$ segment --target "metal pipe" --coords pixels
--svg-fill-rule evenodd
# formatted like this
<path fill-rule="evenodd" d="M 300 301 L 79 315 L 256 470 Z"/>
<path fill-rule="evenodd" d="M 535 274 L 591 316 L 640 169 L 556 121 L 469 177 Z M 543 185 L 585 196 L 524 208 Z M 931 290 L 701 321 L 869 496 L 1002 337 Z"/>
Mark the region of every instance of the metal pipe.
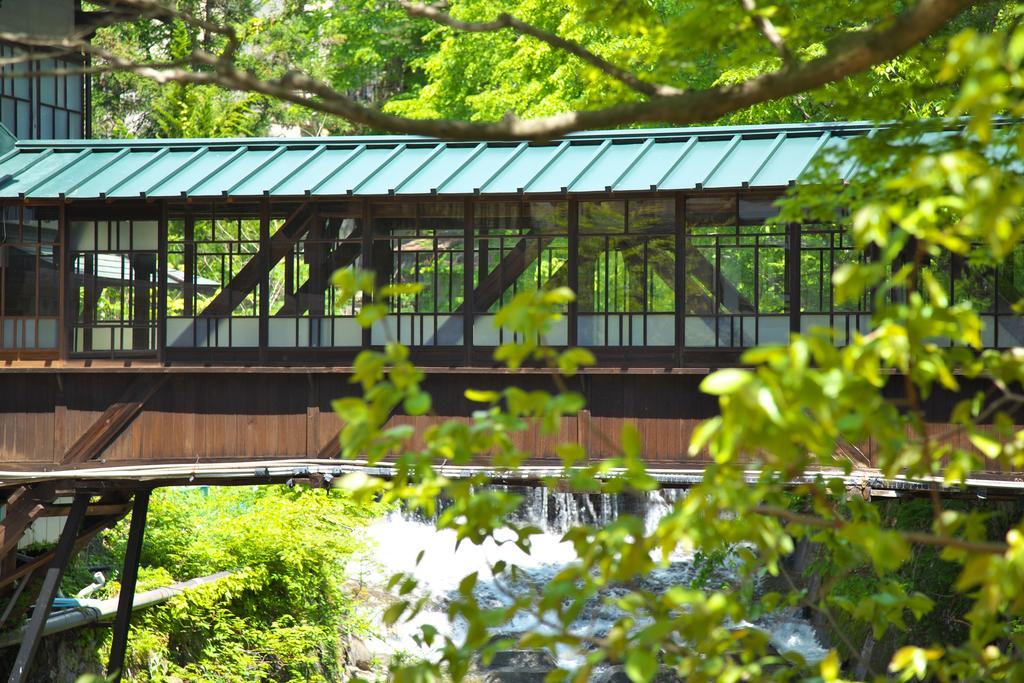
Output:
<path fill-rule="evenodd" d="M 119 596 L 103 600 L 81 599 L 78 605 L 52 614 L 43 626 L 42 637 L 72 629 L 116 615 Z M 188 589 L 213 582 L 230 575 L 232 572 L 224 571 L 207 576 L 197 578 L 144 592 L 135 595 L 132 605 L 132 611 L 167 601 Z M 8 647 L 19 643 L 25 628 L 0 635 L 0 648 Z"/>
<path fill-rule="evenodd" d="M 388 465 L 368 465 L 362 460 L 308 459 L 285 459 L 230 462 L 116 466 L 42 471 L 0 471 L 0 486 L 61 480 L 158 482 L 162 480 L 202 478 L 206 480 L 247 478 L 284 480 L 319 475 L 336 477 L 351 473 L 359 473 L 386 478 L 394 476 L 394 468 Z M 941 478 L 929 477 L 910 479 L 903 477 L 887 478 L 876 468 L 859 468 L 848 474 L 838 468 L 820 468 L 790 482 L 797 484 L 815 480 L 819 477 L 836 478 L 851 484 L 868 484 L 873 488 L 903 490 L 927 490 L 935 482 L 944 489 L 959 490 L 959 487 L 945 487 Z M 439 475 L 462 478 L 484 473 L 499 481 L 537 481 L 546 477 L 558 477 L 564 473 L 562 466 L 522 466 L 513 471 L 503 471 L 484 466 L 438 466 Z M 687 485 L 698 483 L 703 475 L 703 468 L 649 468 L 647 472 L 662 484 Z M 964 484 L 969 488 L 1024 490 L 1024 473 L 1009 479 L 968 478 Z M 761 473 L 753 468 L 745 473 L 749 481 L 755 481 Z M 623 472 L 614 470 L 606 473 L 606 479 L 620 476 Z"/>

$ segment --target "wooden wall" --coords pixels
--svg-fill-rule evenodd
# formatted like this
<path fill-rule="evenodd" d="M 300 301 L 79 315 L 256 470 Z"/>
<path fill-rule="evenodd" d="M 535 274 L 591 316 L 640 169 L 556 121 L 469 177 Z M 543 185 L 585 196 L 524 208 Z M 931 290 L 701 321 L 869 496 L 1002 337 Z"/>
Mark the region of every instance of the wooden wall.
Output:
<path fill-rule="evenodd" d="M 331 408 L 331 400 L 358 392 L 343 372 L 271 369 L 234 370 L 175 371 L 100 458 L 109 465 L 133 462 L 188 462 L 319 457 L 336 437 L 340 424 Z M 621 434 L 623 422 L 632 420 L 638 427 L 645 443 L 644 455 L 652 467 L 693 469 L 706 459 L 686 456 L 691 434 L 698 423 L 716 412 L 717 402 L 697 390 L 703 375 L 660 373 L 594 373 L 570 379 L 570 388 L 584 394 L 588 405 L 580 415 L 564 418 L 558 435 L 543 435 L 537 428 L 515 435 L 517 445 L 540 461 L 553 461 L 555 444 L 567 441 L 581 443 L 593 457 L 610 455 Z M 135 372 L 58 372 L 0 373 L 0 466 L 16 469 L 44 469 L 59 467 L 65 452 L 111 405 L 117 403 L 139 375 Z M 434 398 L 434 412 L 441 418 L 464 418 L 480 406 L 464 399 L 465 388 L 500 390 L 511 383 L 525 389 L 553 389 L 552 377 L 542 374 L 514 374 L 487 372 L 430 373 L 424 385 Z M 394 416 L 391 424 L 412 424 L 420 431 L 439 417 Z M 932 402 L 936 415 L 947 414 L 953 400 L 938 398 Z M 870 463 L 875 447 L 869 442 L 858 446 Z M 965 435 L 953 433 L 950 437 L 957 446 L 968 447 Z M 934 424 L 935 434 L 949 431 L 944 424 Z M 850 454 L 856 463 L 858 454 L 851 447 Z"/>

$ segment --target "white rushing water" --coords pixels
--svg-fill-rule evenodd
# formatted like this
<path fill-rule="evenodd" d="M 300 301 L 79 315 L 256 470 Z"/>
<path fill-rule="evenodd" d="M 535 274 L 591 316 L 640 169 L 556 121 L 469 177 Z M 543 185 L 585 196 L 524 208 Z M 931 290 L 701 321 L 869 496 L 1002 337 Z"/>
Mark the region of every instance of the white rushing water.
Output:
<path fill-rule="evenodd" d="M 394 513 L 368 527 L 375 550 L 363 568 L 365 581 L 382 584 L 395 572 L 414 574 L 420 584 L 416 595 L 429 595 L 430 607 L 422 611 L 413 622 L 400 624 L 388 635 L 388 646 L 398 652 L 428 654 L 418 650 L 412 638 L 424 623 L 433 625 L 439 632 L 458 635 L 459 625 L 451 626 L 444 611 L 464 575 L 478 571 L 477 598 L 484 607 L 506 605 L 511 599 L 493 583 L 489 567 L 499 560 L 519 566 L 529 583 L 541 586 L 576 557 L 571 545 L 560 540 L 566 530 L 581 523 L 598 524 L 612 521 L 620 512 L 643 516 L 647 529 L 653 529 L 683 492 L 659 491 L 642 498 L 554 493 L 540 487 L 518 491 L 527 497 L 519 518 L 545 530 L 532 538 L 531 554 L 524 553 L 511 543 L 499 544 L 489 540 L 480 546 L 465 541 L 456 549 L 454 531 L 436 529 L 433 523 Z M 774 647 L 781 652 L 796 652 L 812 663 L 820 660 L 828 653 L 817 641 L 810 623 L 794 614 L 778 616 L 754 625 L 768 632 Z M 689 585 L 696 572 L 691 556 L 681 552 L 672 555 L 669 565 L 656 569 L 637 587 L 658 593 L 674 585 Z M 620 614 L 602 601 L 596 601 L 583 614 L 577 625 L 581 633 L 600 634 L 606 631 Z M 523 615 L 500 633 L 513 636 L 542 627 Z M 726 585 L 733 577 L 726 566 L 717 569 L 712 579 L 714 585 Z M 578 653 L 564 652 L 560 664 L 570 667 L 577 659 Z"/>

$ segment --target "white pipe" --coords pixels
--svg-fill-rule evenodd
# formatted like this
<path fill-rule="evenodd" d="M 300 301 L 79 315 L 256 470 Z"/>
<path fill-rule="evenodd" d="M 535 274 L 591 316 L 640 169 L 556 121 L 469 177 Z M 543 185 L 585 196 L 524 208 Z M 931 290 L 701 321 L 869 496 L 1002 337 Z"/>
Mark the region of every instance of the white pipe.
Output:
<path fill-rule="evenodd" d="M 103 600 L 80 600 L 78 606 L 65 609 L 50 615 L 43 629 L 43 636 L 65 631 L 115 615 L 117 611 L 119 596 Z M 133 600 L 132 611 L 166 601 L 193 587 L 214 582 L 231 574 L 231 572 L 224 571 L 140 593 L 136 593 Z M 20 643 L 25 629 L 24 627 L 0 636 L 0 648 L 8 647 Z"/>
<path fill-rule="evenodd" d="M 394 475 L 394 468 L 388 464 L 369 465 L 363 461 L 318 459 L 280 459 L 252 461 L 111 466 L 30 471 L 0 470 L 0 485 L 11 485 L 63 479 L 86 480 L 106 480 L 157 481 L 171 479 L 289 478 L 319 475 L 334 477 L 356 472 L 386 478 Z M 820 477 L 837 478 L 851 485 L 877 489 L 908 490 L 927 488 L 936 482 L 943 488 L 956 491 L 957 487 L 946 487 L 939 477 L 906 478 L 902 476 L 884 477 L 878 469 L 861 468 L 848 475 L 837 467 L 810 471 L 791 482 L 795 484 L 813 481 Z M 484 466 L 439 466 L 438 473 L 449 478 L 463 478 L 484 472 L 500 482 L 532 482 L 547 477 L 559 477 L 564 469 L 557 466 L 524 466 L 512 471 L 503 471 Z M 648 473 L 662 483 L 686 486 L 699 482 L 704 474 L 702 469 L 650 468 Z M 968 478 L 965 483 L 968 488 L 1024 490 L 1024 472 L 1011 479 Z M 748 481 L 756 480 L 760 474 L 756 469 L 745 472 Z M 612 470 L 605 478 L 620 476 L 624 471 Z"/>

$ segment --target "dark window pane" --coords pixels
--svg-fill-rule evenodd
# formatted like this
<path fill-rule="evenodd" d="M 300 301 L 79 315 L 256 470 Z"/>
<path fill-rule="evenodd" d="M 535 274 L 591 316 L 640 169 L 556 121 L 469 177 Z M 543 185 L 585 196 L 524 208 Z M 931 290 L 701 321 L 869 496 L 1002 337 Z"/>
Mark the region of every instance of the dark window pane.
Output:
<path fill-rule="evenodd" d="M 43 245 L 40 249 L 39 274 L 39 307 L 38 314 L 44 316 L 59 316 L 60 276 L 60 250 L 56 247 Z"/>
<path fill-rule="evenodd" d="M 48 106 L 41 105 L 39 111 L 39 130 L 38 134 L 40 139 L 49 139 L 55 137 L 55 132 L 54 109 Z"/>
<path fill-rule="evenodd" d="M 564 234 L 568 229 L 567 210 L 567 202 L 561 201 L 542 201 L 538 202 L 531 202 L 526 205 L 527 214 L 526 221 L 528 228 L 536 232 Z"/>
<path fill-rule="evenodd" d="M 734 195 L 717 197 L 713 196 L 688 198 L 686 202 L 686 221 L 689 226 L 732 225 L 736 224 L 736 199 Z"/>
<path fill-rule="evenodd" d="M 33 138 L 33 132 L 31 126 L 30 105 L 26 102 L 18 101 L 16 105 L 16 122 L 17 120 L 16 130 L 13 131 L 16 136 L 20 138 Z"/>
<path fill-rule="evenodd" d="M 29 66 L 28 62 L 18 62 L 13 65 L 13 91 L 15 96 L 21 99 L 30 99 L 31 80 L 21 75 L 29 72 Z"/>
<path fill-rule="evenodd" d="M 36 279 L 37 257 L 35 248 L 18 245 L 5 244 L 0 247 L 2 254 L 0 259 L 3 275 L 3 314 L 10 316 L 30 316 L 36 314 Z"/>
<path fill-rule="evenodd" d="M 371 206 L 371 214 L 373 218 L 373 230 L 375 234 L 384 235 L 395 232 L 406 233 L 412 233 L 415 229 L 415 204 L 389 202 L 387 203 L 375 204 Z"/>
<path fill-rule="evenodd" d="M 774 199 L 740 199 L 738 204 L 739 218 L 740 223 L 748 225 L 753 224 L 759 224 L 779 213 L 778 207 L 774 206 Z"/>
<path fill-rule="evenodd" d="M 462 235 L 465 223 L 464 214 L 464 204 L 460 202 L 436 202 L 432 203 L 422 203 L 419 208 L 420 222 L 420 230 L 427 230 L 439 235 Z"/>
<path fill-rule="evenodd" d="M 0 120 L 12 133 L 17 129 L 15 118 L 16 105 L 13 99 L 8 97 L 0 98 Z"/>
<path fill-rule="evenodd" d="M 52 105 L 56 104 L 56 92 L 57 88 L 56 77 L 52 76 L 41 76 L 39 80 L 40 92 L 39 96 L 42 103 Z M 55 62 L 52 60 L 42 60 L 40 63 L 40 70 L 46 72 L 52 71 L 55 67 Z"/>
<path fill-rule="evenodd" d="M 623 233 L 625 229 L 625 201 L 606 201 L 604 202 L 580 202 L 579 207 L 579 233 L 616 234 Z"/>
<path fill-rule="evenodd" d="M 73 74 L 67 77 L 67 107 L 74 111 L 81 112 L 83 108 L 82 104 L 83 90 L 82 75 Z"/>
<path fill-rule="evenodd" d="M 475 222 L 477 234 L 493 234 L 506 231 L 515 232 L 520 228 L 520 204 L 516 202 L 480 202 L 475 205 Z"/>
<path fill-rule="evenodd" d="M 998 266 L 997 289 L 997 308 L 1000 313 L 1010 313 L 1014 304 L 1024 299 L 1024 248 L 1018 247 Z"/>
<path fill-rule="evenodd" d="M 675 200 L 631 200 L 628 204 L 628 228 L 630 233 L 662 233 L 669 234 L 674 232 Z"/>
<path fill-rule="evenodd" d="M 68 112 L 61 110 L 56 110 L 56 116 L 55 137 L 59 139 L 67 139 L 69 132 L 69 116 Z"/>

